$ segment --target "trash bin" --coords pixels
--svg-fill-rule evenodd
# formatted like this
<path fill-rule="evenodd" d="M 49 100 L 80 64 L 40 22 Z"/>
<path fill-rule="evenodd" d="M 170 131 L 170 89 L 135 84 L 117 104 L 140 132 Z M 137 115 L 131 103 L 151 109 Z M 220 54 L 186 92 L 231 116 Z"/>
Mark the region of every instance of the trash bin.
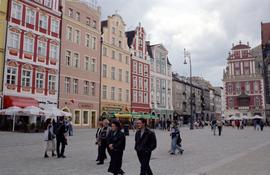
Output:
<path fill-rule="evenodd" d="M 127 137 L 129 134 L 129 126 L 130 125 L 126 124 L 124 126 L 124 133 Z"/>

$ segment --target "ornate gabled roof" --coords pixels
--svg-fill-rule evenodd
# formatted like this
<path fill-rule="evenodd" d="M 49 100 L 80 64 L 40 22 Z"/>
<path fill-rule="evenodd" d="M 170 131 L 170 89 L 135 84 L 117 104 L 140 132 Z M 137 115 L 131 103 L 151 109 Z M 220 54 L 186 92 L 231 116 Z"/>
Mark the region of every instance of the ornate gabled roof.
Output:
<path fill-rule="evenodd" d="M 244 44 L 240 44 L 235 46 L 230 50 L 246 49 L 250 49 L 250 46 Z"/>

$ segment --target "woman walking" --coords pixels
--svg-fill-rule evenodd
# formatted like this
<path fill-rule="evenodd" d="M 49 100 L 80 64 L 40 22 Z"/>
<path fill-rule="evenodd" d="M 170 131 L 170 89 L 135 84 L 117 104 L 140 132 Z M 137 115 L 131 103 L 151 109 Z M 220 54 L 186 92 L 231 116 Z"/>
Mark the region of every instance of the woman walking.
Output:
<path fill-rule="evenodd" d="M 109 139 L 108 140 L 109 147 L 111 154 L 111 158 L 110 165 L 107 171 L 115 175 L 124 174 L 123 170 L 121 168 L 122 164 L 123 150 L 124 152 L 126 142 L 124 133 L 122 132 L 121 131 L 121 127 L 119 121 L 113 121 L 111 127 L 112 131 Z"/>
<path fill-rule="evenodd" d="M 53 152 L 52 153 L 52 157 L 56 156 L 55 155 L 54 150 L 55 152 L 55 133 L 54 135 L 52 123 L 50 118 L 46 120 L 45 124 L 45 128 L 46 130 L 44 132 L 45 149 L 45 151 L 44 158 L 48 158 L 49 157 L 47 153 L 49 151 Z"/>
<path fill-rule="evenodd" d="M 176 122 L 173 122 L 171 130 L 171 134 L 170 134 L 172 139 L 171 144 L 171 149 L 170 154 L 175 155 L 175 150 L 177 149 L 181 155 L 182 153 L 183 155 L 183 151 L 184 151 L 181 146 L 181 141 L 180 132 L 177 126 Z"/>

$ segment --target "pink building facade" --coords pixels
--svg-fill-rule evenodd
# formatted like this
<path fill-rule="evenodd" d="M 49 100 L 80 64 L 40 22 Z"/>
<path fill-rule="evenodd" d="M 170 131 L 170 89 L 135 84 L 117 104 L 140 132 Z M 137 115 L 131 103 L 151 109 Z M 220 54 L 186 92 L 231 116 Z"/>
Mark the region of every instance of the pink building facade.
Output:
<path fill-rule="evenodd" d="M 82 2 L 63 1 L 63 11 L 62 34 L 60 77 L 60 89 L 59 108 L 72 113 L 72 118 L 74 126 L 96 127 L 99 114 L 100 86 L 100 40 L 101 36 L 100 29 L 100 9 L 94 7 Z"/>
<path fill-rule="evenodd" d="M 224 82 L 225 96 L 226 106 L 225 113 L 225 117 L 233 116 L 240 116 L 238 117 L 247 116 L 252 117 L 256 115 L 264 116 L 265 101 L 264 98 L 264 84 L 261 70 L 259 65 L 260 61 L 253 53 L 249 45 L 250 44 L 242 44 L 240 41 L 239 44 L 232 47 L 231 51 L 227 60 L 227 67 L 224 73 L 223 84 Z"/>
<path fill-rule="evenodd" d="M 150 105 L 150 61 L 147 53 L 146 40 L 145 42 L 146 36 L 146 34 L 144 29 L 139 23 L 139 25 L 135 30 L 126 32 L 126 35 L 128 39 L 128 45 L 130 49 L 131 55 L 131 111 L 134 112 L 149 113 L 151 112 Z"/>
<path fill-rule="evenodd" d="M 60 0 L 37 0 L 33 1 L 21 0 L 10 0 L 8 7 L 8 19 L 7 39 L 5 61 L 5 73 L 3 88 L 4 102 L 3 107 L 6 108 L 12 106 L 26 107 L 27 106 L 37 106 L 42 107 L 49 104 L 57 106 L 58 98 L 59 61 L 60 39 L 60 34 L 61 30 L 60 25 L 61 23 Z"/>

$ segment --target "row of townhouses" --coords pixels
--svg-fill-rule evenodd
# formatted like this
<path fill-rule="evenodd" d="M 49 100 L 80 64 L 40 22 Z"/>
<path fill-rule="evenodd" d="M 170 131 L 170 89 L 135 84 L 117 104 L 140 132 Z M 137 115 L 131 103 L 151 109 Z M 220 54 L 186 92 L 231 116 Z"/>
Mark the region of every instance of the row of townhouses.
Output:
<path fill-rule="evenodd" d="M 45 108 L 49 106 L 56 106 L 64 111 L 72 113 L 72 119 L 75 126 L 81 126 L 96 127 L 99 116 L 110 116 L 117 113 L 129 113 L 133 112 L 150 113 L 164 119 L 172 119 L 173 114 L 172 95 L 172 80 L 171 65 L 168 59 L 168 52 L 162 44 L 151 45 L 146 39 L 146 30 L 139 24 L 134 30 L 126 31 L 126 25 L 121 16 L 117 14 L 110 16 L 105 20 L 101 22 L 101 9 L 94 4 L 83 1 L 37 0 L 2 0 L 1 5 L 1 18 L 0 33 L 1 39 L 0 48 L 1 84 L 1 108 L 7 108 L 13 106 L 23 107 L 34 106 Z"/>

